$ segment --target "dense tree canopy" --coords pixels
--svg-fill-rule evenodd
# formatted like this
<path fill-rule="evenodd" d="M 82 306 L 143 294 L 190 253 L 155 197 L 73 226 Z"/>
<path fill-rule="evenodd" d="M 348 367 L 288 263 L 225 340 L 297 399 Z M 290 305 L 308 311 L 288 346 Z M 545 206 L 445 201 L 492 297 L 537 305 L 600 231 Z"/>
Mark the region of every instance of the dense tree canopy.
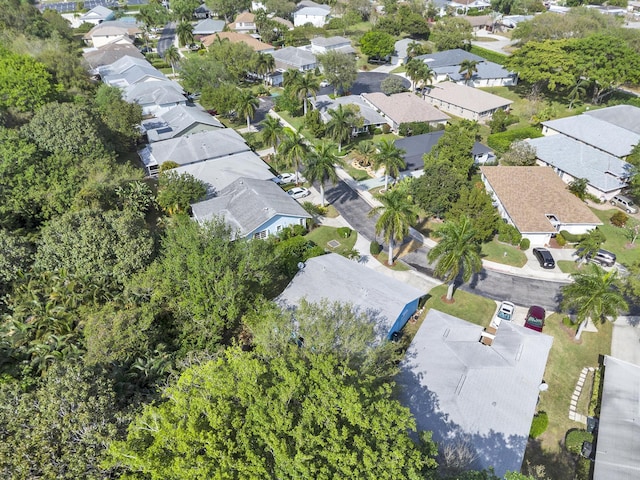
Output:
<path fill-rule="evenodd" d="M 32 111 L 54 99 L 57 89 L 50 74 L 43 63 L 37 61 L 30 56 L 13 53 L 0 47 L 0 109 L 14 108 L 21 112 Z"/>
<path fill-rule="evenodd" d="M 371 30 L 363 35 L 360 41 L 360 46 L 362 53 L 370 57 L 373 57 L 379 60 L 393 54 L 395 41 L 393 37 L 389 34 L 378 30 Z"/>
<path fill-rule="evenodd" d="M 450 16 L 446 16 L 433 25 L 431 32 L 430 39 L 435 45 L 438 50 L 446 50 L 458 48 L 463 48 L 471 43 L 472 33 L 472 28 L 469 22 L 460 17 Z"/>

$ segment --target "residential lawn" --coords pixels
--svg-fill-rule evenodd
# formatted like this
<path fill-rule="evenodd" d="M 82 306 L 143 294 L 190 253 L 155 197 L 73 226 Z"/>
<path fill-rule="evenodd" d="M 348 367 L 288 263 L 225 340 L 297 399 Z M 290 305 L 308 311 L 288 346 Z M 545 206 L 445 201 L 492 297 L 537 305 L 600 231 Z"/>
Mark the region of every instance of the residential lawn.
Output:
<path fill-rule="evenodd" d="M 494 262 L 517 267 L 523 267 L 527 262 L 527 257 L 519 248 L 493 240 L 490 242 L 483 244 L 481 254 L 483 259 Z"/>
<path fill-rule="evenodd" d="M 302 116 L 298 117 L 294 117 L 289 114 L 288 112 L 284 111 L 279 111 L 277 112 L 276 112 L 280 117 L 293 126 L 296 130 L 300 130 L 303 126 L 304 122 L 304 117 Z"/>
<path fill-rule="evenodd" d="M 446 296 L 448 285 L 444 284 L 434 288 L 429 292 L 428 299 L 425 305 L 426 309 L 434 308 L 443 312 L 457 317 L 478 325 L 487 326 L 490 322 L 497 308 L 496 302 L 487 298 L 463 291 L 459 289 L 454 290 L 453 298 L 455 302 L 450 304 L 443 301 Z"/>
<path fill-rule="evenodd" d="M 611 216 L 622 210 L 616 209 L 604 210 L 592 209 L 591 209 L 604 224 L 598 228 L 605 234 L 607 240 L 601 247 L 616 254 L 618 262 L 628 266 L 637 261 L 640 256 L 640 241 L 636 241 L 635 248 L 626 248 L 630 240 L 626 237 L 624 228 L 616 227 L 610 223 Z"/>
<path fill-rule="evenodd" d="M 351 235 L 348 238 L 340 237 L 337 232 L 338 229 L 334 227 L 325 226 L 321 226 L 316 228 L 306 235 L 306 238 L 312 241 L 319 246 L 333 253 L 343 254 L 353 249 L 357 238 L 357 232 L 353 231 Z M 337 248 L 333 248 L 327 244 L 331 241 L 335 240 L 341 244 Z"/>
<path fill-rule="evenodd" d="M 530 440 L 525 455 L 525 464 L 527 460 L 532 465 L 545 465 L 548 478 L 573 478 L 573 460 L 561 447 L 568 429 L 585 427 L 581 424 L 568 419 L 570 400 L 583 367 L 597 367 L 599 355 L 610 354 L 612 326 L 609 322 L 598 326 L 598 333 L 584 332 L 579 344 L 573 340 L 574 330 L 568 331 L 562 324 L 562 314 L 552 314 L 545 322 L 544 333 L 553 336 L 554 340 L 548 359 L 544 380 L 549 386 L 548 390 L 540 394 L 539 410 L 546 411 L 549 417 L 549 426 L 546 432 L 536 440 Z M 588 387 L 582 394 L 589 396 Z M 587 414 L 586 408 L 578 413 Z"/>
<path fill-rule="evenodd" d="M 406 72 L 406 66 L 404 65 L 400 65 L 391 71 L 390 73 L 395 74 L 402 73 Z"/>
<path fill-rule="evenodd" d="M 353 167 L 351 159 L 347 158 L 344 165 L 344 169 L 354 180 L 359 181 L 366 180 L 371 178 L 366 170 L 360 169 Z"/>
<path fill-rule="evenodd" d="M 442 224 L 442 222 L 434 220 L 432 217 L 420 217 L 417 222 L 413 226 L 413 228 L 420 232 L 424 237 L 429 238 L 433 240 L 438 240 L 433 234 Z"/>
<path fill-rule="evenodd" d="M 568 260 L 558 260 L 556 263 L 559 268 L 563 273 L 572 274 L 578 272 L 577 262 Z"/>
<path fill-rule="evenodd" d="M 498 40 L 492 37 L 475 36 L 474 39 L 474 41 L 485 42 L 489 42 L 496 41 Z"/>
<path fill-rule="evenodd" d="M 393 266 L 390 267 L 387 262 L 388 258 L 388 252 L 385 248 L 385 250 L 381 251 L 379 255 L 376 257 L 379 262 L 386 266 L 386 267 L 396 271 L 407 271 L 411 269 L 411 268 L 402 262 L 398 261 L 398 257 L 396 257 L 396 260 Z"/>

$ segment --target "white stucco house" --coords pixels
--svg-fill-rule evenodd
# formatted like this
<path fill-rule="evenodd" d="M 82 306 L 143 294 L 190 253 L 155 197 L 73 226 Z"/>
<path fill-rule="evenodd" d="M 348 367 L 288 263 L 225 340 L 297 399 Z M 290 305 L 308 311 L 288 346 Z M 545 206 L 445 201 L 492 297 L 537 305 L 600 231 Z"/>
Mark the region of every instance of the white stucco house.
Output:
<path fill-rule="evenodd" d="M 304 0 L 298 3 L 298 8 L 293 13 L 293 22 L 295 27 L 302 26 L 308 24 L 321 28 L 327 23 L 330 17 L 331 7 L 324 4 L 318 4 L 309 0 Z"/>

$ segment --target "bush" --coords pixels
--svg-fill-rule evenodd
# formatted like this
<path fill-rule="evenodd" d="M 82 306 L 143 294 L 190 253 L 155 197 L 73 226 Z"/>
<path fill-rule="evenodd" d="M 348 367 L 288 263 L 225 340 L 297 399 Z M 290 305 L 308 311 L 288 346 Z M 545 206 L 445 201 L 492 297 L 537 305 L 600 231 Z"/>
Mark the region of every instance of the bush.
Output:
<path fill-rule="evenodd" d="M 489 135 L 487 141 L 487 145 L 499 154 L 506 152 L 514 141 L 527 139 L 528 138 L 537 138 L 542 136 L 541 129 L 534 127 L 523 127 L 509 130 L 502 132 Z"/>
<path fill-rule="evenodd" d="M 388 124 L 384 124 L 383 126 L 382 124 L 382 131 L 384 134 L 388 134 L 391 130 L 391 128 Z"/>
<path fill-rule="evenodd" d="M 508 243 L 512 245 L 519 245 L 522 239 L 522 235 L 520 233 L 517 228 L 512 225 L 502 222 L 500 222 L 498 226 L 498 240 L 504 243 Z"/>
<path fill-rule="evenodd" d="M 617 227 L 624 227 L 626 224 L 629 218 L 624 212 L 620 211 L 618 212 L 617 212 L 612 216 L 610 220 L 611 224 L 612 224 Z"/>
<path fill-rule="evenodd" d="M 558 234 L 556 237 L 556 241 L 559 246 L 561 247 L 565 246 L 567 242 L 565 238 L 561 235 L 563 234 Z"/>
<path fill-rule="evenodd" d="M 342 238 L 349 238 L 352 232 L 352 231 L 350 228 L 346 227 L 339 227 L 337 230 L 338 235 Z"/>
<path fill-rule="evenodd" d="M 382 249 L 381 245 L 376 241 L 372 241 L 370 245 L 370 254 L 375 256 L 379 255 Z"/>
<path fill-rule="evenodd" d="M 530 240 L 526 238 L 523 238 L 520 242 L 519 246 L 520 250 L 525 251 L 529 249 L 530 245 Z"/>
<path fill-rule="evenodd" d="M 575 475 L 575 480 L 587 480 L 591 479 L 591 467 L 592 463 L 590 460 L 581 457 L 578 461 L 576 466 Z"/>
<path fill-rule="evenodd" d="M 492 62 L 502 65 L 506 63 L 508 56 L 500 53 L 489 50 L 473 45 L 470 47 L 470 52 L 477 55 L 482 57 Z"/>
<path fill-rule="evenodd" d="M 567 434 L 565 438 L 565 448 L 570 452 L 576 454 L 580 454 L 583 442 L 587 441 L 592 443 L 593 439 L 593 435 L 585 430 L 571 429 Z"/>
<path fill-rule="evenodd" d="M 418 135 L 428 133 L 432 130 L 427 122 L 407 122 L 401 124 L 399 128 L 399 135 L 407 137 L 407 136 Z"/>
<path fill-rule="evenodd" d="M 561 230 L 563 231 L 560 231 L 560 235 L 566 240 L 566 243 L 578 243 L 582 241 L 587 235 L 585 234 L 572 234 L 565 230 Z"/>
<path fill-rule="evenodd" d="M 313 216 L 322 216 L 326 214 L 327 212 L 327 208 L 320 205 L 317 205 L 311 202 L 307 201 L 305 201 L 301 205 L 306 212 Z"/>
<path fill-rule="evenodd" d="M 530 437 L 535 439 L 541 435 L 545 432 L 548 426 L 549 421 L 547 413 L 543 411 L 541 411 L 534 415 L 530 431 Z"/>

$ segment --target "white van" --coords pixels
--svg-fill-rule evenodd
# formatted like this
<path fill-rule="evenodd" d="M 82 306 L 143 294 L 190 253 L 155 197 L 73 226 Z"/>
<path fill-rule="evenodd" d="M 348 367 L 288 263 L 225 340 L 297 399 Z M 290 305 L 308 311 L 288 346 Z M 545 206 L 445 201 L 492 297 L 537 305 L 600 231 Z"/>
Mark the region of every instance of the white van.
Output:
<path fill-rule="evenodd" d="M 630 198 L 623 195 L 616 195 L 610 200 L 611 205 L 616 206 L 624 210 L 628 213 L 632 213 L 633 214 L 637 213 L 637 209 L 633 202 Z"/>

